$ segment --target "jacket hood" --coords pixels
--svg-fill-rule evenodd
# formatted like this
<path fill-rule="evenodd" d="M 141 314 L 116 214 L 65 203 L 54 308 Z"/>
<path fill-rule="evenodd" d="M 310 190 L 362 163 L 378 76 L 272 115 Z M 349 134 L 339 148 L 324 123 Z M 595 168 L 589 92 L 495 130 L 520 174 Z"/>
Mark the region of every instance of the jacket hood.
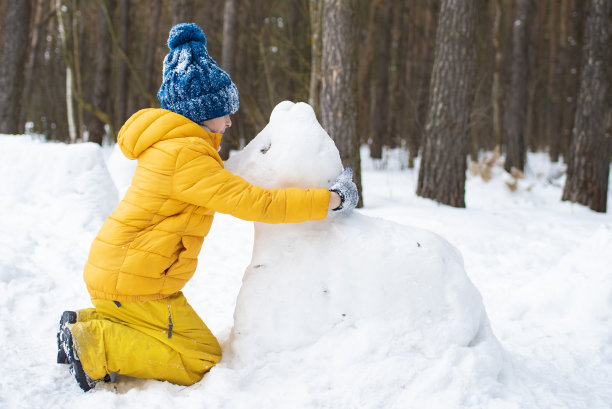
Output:
<path fill-rule="evenodd" d="M 191 120 L 181 115 L 165 109 L 155 108 L 146 108 L 135 113 L 125 122 L 118 135 L 117 141 L 124 155 L 129 159 L 136 159 L 147 149 L 159 141 L 177 138 L 192 137 L 198 137 L 207 140 L 212 147 L 216 150 L 219 148 L 222 134 L 210 132 Z"/>

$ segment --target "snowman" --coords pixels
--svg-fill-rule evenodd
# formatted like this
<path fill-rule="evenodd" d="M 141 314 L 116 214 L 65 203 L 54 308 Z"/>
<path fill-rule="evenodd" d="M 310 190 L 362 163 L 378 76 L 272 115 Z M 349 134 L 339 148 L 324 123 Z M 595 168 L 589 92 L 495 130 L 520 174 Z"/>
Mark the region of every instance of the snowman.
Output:
<path fill-rule="evenodd" d="M 429 368 L 454 366 L 468 378 L 477 373 L 482 377 L 496 378 L 501 370 L 501 348 L 491 330 L 481 296 L 466 274 L 460 252 L 441 237 L 431 232 L 367 216 L 357 210 L 350 212 L 331 212 L 325 220 L 275 225 L 256 223 L 252 261 L 246 269 L 234 312 L 234 324 L 226 357 L 235 368 L 263 365 L 279 356 L 301 356 L 305 361 L 314 355 L 327 354 L 338 376 L 354 376 L 355 370 L 376 373 L 380 388 L 389 388 L 400 372 L 406 382 Z M 308 104 L 285 101 L 277 105 L 271 114 L 269 124 L 242 150 L 232 155 L 225 167 L 256 185 L 268 188 L 310 188 L 329 187 L 343 169 L 339 153 L 333 141 L 317 121 L 314 111 Z M 430 372 L 433 384 L 439 372 Z M 397 392 L 407 387 L 396 384 Z"/>

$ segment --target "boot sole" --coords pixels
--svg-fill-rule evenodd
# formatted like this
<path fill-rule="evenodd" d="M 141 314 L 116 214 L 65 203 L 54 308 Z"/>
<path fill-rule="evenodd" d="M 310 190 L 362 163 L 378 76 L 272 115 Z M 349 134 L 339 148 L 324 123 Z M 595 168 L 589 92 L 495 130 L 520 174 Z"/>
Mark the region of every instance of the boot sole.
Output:
<path fill-rule="evenodd" d="M 96 381 L 95 381 L 88 377 L 83 368 L 77 353 L 74 347 L 73 338 L 70 330 L 67 326 L 62 329 L 60 337 L 62 345 L 62 348 L 70 366 L 70 372 L 74 377 L 80 388 L 85 392 L 89 391 L 95 387 Z"/>
<path fill-rule="evenodd" d="M 67 355 L 63 348 L 60 335 L 65 325 L 68 323 L 74 324 L 77 320 L 77 313 L 73 311 L 64 311 L 60 319 L 59 326 L 59 330 L 57 334 L 57 342 L 58 346 L 57 363 L 60 364 L 68 364 L 70 363 Z"/>

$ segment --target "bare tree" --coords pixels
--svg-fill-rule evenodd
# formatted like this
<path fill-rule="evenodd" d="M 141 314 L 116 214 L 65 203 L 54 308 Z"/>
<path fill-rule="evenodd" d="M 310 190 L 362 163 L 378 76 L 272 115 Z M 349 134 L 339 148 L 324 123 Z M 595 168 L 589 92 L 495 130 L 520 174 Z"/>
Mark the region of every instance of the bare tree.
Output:
<path fill-rule="evenodd" d="M 501 146 L 502 142 L 502 126 L 501 103 L 501 82 L 500 78 L 502 69 L 502 64 L 503 54 L 501 45 L 502 43 L 502 34 L 501 23 L 503 8 L 502 0 L 493 0 L 494 12 L 494 17 L 492 29 L 492 41 L 494 56 L 493 78 L 491 94 L 492 116 L 492 126 L 494 134 L 494 138 L 496 146 Z"/>
<path fill-rule="evenodd" d="M 111 125 L 111 132 L 114 134 L 112 124 L 108 115 L 110 99 L 109 88 L 110 88 L 111 68 L 110 60 L 111 50 L 111 37 L 106 23 L 106 19 L 104 7 L 108 10 L 114 10 L 116 6 L 116 0 L 99 0 L 106 4 L 98 6 L 98 31 L 96 53 L 96 59 L 92 109 L 95 114 L 90 116 L 88 127 L 89 133 L 89 141 L 102 145 L 103 139 L 105 132 L 105 124 Z"/>
<path fill-rule="evenodd" d="M 128 79 L 129 73 L 128 68 L 128 59 L 125 58 L 120 61 L 119 72 L 119 100 L 117 105 L 118 111 L 116 118 L 116 127 L 117 127 L 126 120 L 129 114 L 128 111 L 128 106 L 129 84 Z M 129 0 L 121 0 L 120 3 L 121 29 L 121 47 L 127 55 L 129 53 L 129 26 L 130 22 L 129 13 Z"/>
<path fill-rule="evenodd" d="M 158 41 L 160 29 L 160 25 L 162 6 L 162 0 L 151 0 L 151 17 L 148 34 L 148 40 L 145 46 L 144 66 L 145 68 L 145 85 L 148 91 L 157 91 L 159 78 L 155 75 L 156 71 L 154 67 L 160 64 L 155 58 L 156 56 L 156 50 L 159 45 Z"/>
<path fill-rule="evenodd" d="M 362 202 L 361 187 L 361 169 L 360 164 L 359 141 L 357 133 L 356 110 L 355 43 L 354 0 L 323 0 L 322 24 L 321 109 L 322 125 L 334 140 L 339 149 L 342 161 L 345 167 L 351 167 L 354 172 L 354 179 L 360 193 L 360 206 Z"/>
<path fill-rule="evenodd" d="M 477 15 L 477 0 L 442 0 L 436 36 L 435 57 L 430 88 L 429 112 L 425 130 L 424 144 L 418 180 L 417 195 L 433 199 L 441 203 L 457 207 L 465 207 L 465 181 L 467 146 L 469 135 L 469 124 L 471 109 L 473 104 L 476 54 L 475 44 Z"/>
<path fill-rule="evenodd" d="M 506 156 L 504 167 L 508 173 L 514 168 L 524 172 L 525 157 L 526 153 L 524 135 L 526 123 L 528 98 L 527 89 L 528 60 L 527 59 L 527 21 L 531 5 L 531 0 L 517 0 L 517 13 L 512 32 L 513 40 L 511 85 L 509 93 L 509 106 L 507 111 L 508 117 L 506 124 Z"/>
<path fill-rule="evenodd" d="M 569 161 L 573 130 L 580 84 L 580 75 L 584 29 L 586 17 L 586 1 L 562 0 L 561 9 L 559 64 L 561 71 L 561 86 L 562 94 L 560 99 L 562 124 L 560 133 L 561 141 L 559 150 L 565 162 Z"/>
<path fill-rule="evenodd" d="M 72 38 L 70 31 L 72 28 L 72 24 L 66 24 L 66 18 L 71 19 L 70 10 L 64 2 L 66 0 L 56 0 L 56 12 L 58 23 L 58 31 L 65 62 L 65 69 L 66 73 L 65 78 L 66 106 L 67 117 L 69 136 L 72 143 L 76 142 L 79 138 L 79 128 L 76 122 L 74 104 L 75 97 L 74 94 L 76 92 L 75 88 L 74 65 L 74 56 L 70 45 Z"/>
<path fill-rule="evenodd" d="M 2 45 L 0 57 L 0 133 L 8 133 L 15 134 L 24 132 L 21 111 L 24 105 L 23 90 L 25 79 L 25 68 L 29 45 L 30 1 L 14 0 L 8 0 L 3 27 Z"/>
<path fill-rule="evenodd" d="M 231 75 L 233 71 L 234 57 L 236 50 L 236 16 L 237 0 L 225 0 L 224 7 L 223 32 L 222 57 L 222 68 Z"/>
<path fill-rule="evenodd" d="M 309 92 L 309 101 L 318 116 L 320 117 L 320 99 L 321 77 L 321 60 L 322 56 L 321 52 L 322 46 L 322 20 L 323 0 L 309 0 L 310 23 L 311 33 L 311 70 Z"/>
<path fill-rule="evenodd" d="M 389 131 L 390 133 L 390 119 L 389 77 L 392 19 L 392 8 L 390 2 L 385 2 L 381 8 L 378 23 L 377 55 L 375 61 L 374 73 L 376 74 L 373 82 L 374 88 L 372 95 L 373 106 L 370 112 L 370 119 L 373 131 L 372 135 L 371 150 L 370 156 L 373 158 L 382 159 L 383 146 L 389 146 L 390 142 Z"/>
<path fill-rule="evenodd" d="M 590 0 L 585 31 L 580 88 L 566 181 L 562 199 L 583 204 L 598 212 L 606 212 L 608 183 L 610 168 L 611 142 L 611 119 L 612 115 L 610 67 L 612 32 L 612 3 L 608 0 Z"/>
<path fill-rule="evenodd" d="M 41 42 L 41 31 L 43 31 L 43 13 L 48 2 L 43 0 L 36 0 L 34 3 L 34 15 L 33 26 L 31 32 L 31 38 L 26 67 L 24 96 L 29 96 L 33 93 L 34 76 L 36 57 L 40 54 Z M 25 124 L 27 115 L 25 108 L 22 112 L 22 118 L 21 123 Z M 32 98 L 24 98 L 24 104 L 29 108 L 31 104 Z"/>
<path fill-rule="evenodd" d="M 194 14 L 194 0 L 172 0 L 172 7 L 173 25 L 181 23 L 187 23 L 192 22 Z"/>
<path fill-rule="evenodd" d="M 359 57 L 357 87 L 358 91 L 357 110 L 358 108 L 357 126 L 360 142 L 366 142 L 371 138 L 374 133 L 373 124 L 371 120 L 371 113 L 373 104 L 371 100 L 374 67 L 376 55 L 378 26 L 380 19 L 381 9 L 384 4 L 383 0 L 374 0 L 369 3 L 368 8 L 366 34 L 363 44 L 361 48 Z"/>
<path fill-rule="evenodd" d="M 557 161 L 559 156 L 561 140 L 561 136 L 560 132 L 562 123 L 560 97 L 559 64 L 559 49 L 561 36 L 559 32 L 562 19 L 560 15 L 561 10 L 558 3 L 554 1 L 550 3 L 549 40 L 549 57 L 547 87 L 547 106 L 546 129 L 550 156 L 553 161 Z M 567 4 L 567 0 L 561 2 Z M 561 4 L 562 10 L 565 4 Z"/>
<path fill-rule="evenodd" d="M 236 49 L 236 40 L 237 36 L 236 29 L 236 16 L 237 0 L 225 0 L 224 9 L 223 30 L 222 57 L 221 68 L 231 75 L 234 74 L 234 65 Z M 233 148 L 238 148 L 238 144 L 236 140 L 237 135 L 229 129 L 222 139 L 221 143 L 220 156 L 224 159 L 229 158 L 229 151 Z"/>
<path fill-rule="evenodd" d="M 415 159 L 418 155 L 422 142 L 427 117 L 429 98 L 429 88 L 435 54 L 435 40 L 436 24 L 439 12 L 439 6 L 438 1 L 422 0 L 411 0 L 410 4 L 412 17 L 407 25 L 413 31 L 408 48 L 408 55 L 409 63 L 407 69 L 408 81 L 407 88 L 411 93 L 406 106 L 409 110 L 410 118 L 408 134 L 408 141 L 409 151 L 408 166 L 413 169 Z"/>

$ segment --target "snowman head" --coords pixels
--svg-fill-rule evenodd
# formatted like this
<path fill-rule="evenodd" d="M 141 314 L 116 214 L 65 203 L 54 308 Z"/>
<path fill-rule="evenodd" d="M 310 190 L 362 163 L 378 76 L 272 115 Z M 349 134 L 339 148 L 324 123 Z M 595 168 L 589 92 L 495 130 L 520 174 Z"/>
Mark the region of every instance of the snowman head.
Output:
<path fill-rule="evenodd" d="M 333 141 L 318 122 L 311 106 L 305 103 L 295 103 L 288 101 L 283 101 L 276 106 L 271 114 L 269 123 L 244 149 L 230 157 L 226 163 L 226 168 L 253 184 L 267 188 L 285 188 L 289 187 L 306 188 L 330 187 L 335 179 L 343 169 L 339 153 Z"/>

